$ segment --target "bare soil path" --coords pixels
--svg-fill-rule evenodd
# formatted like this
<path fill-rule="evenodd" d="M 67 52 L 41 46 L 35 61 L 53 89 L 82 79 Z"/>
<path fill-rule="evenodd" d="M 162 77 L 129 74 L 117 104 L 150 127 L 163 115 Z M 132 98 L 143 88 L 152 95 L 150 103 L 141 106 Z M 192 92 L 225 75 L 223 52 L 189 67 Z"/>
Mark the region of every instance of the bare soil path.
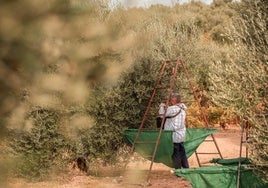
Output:
<path fill-rule="evenodd" d="M 145 186 L 140 183 L 143 177 L 141 173 L 137 173 L 137 171 L 133 171 L 129 170 L 128 173 L 122 176 L 118 175 L 117 176 L 111 175 L 110 177 L 108 172 L 105 176 L 97 177 L 89 174 L 89 175 L 84 174 L 76 169 L 69 173 L 62 176 L 58 177 L 53 181 L 42 182 L 34 183 L 29 183 L 21 179 L 12 179 L 8 181 L 7 187 L 14 188 L 83 188 L 139 188 Z M 150 181 L 151 185 L 147 187 L 154 188 L 192 188 L 191 184 L 185 179 L 180 177 L 176 176 L 170 172 L 171 168 L 159 163 L 155 163 L 153 166 Z M 222 154 L 223 158 L 235 158 L 239 157 L 240 147 L 241 132 L 239 126 L 230 126 L 225 130 L 221 130 L 213 135 L 214 136 Z M 141 171 L 149 168 L 149 161 L 138 161 L 135 163 L 130 164 L 129 168 L 130 170 L 132 166 Z M 215 144 L 209 145 L 209 141 L 201 144 L 197 150 L 198 152 L 207 151 L 215 152 Z M 219 155 L 200 155 L 199 157 L 202 164 L 214 165 L 208 162 L 213 158 L 219 158 Z M 198 167 L 197 159 L 193 154 L 189 159 L 190 167 Z M 245 149 L 243 145 L 243 155 L 241 156 L 245 156 Z M 128 181 L 125 181 L 127 177 Z"/>

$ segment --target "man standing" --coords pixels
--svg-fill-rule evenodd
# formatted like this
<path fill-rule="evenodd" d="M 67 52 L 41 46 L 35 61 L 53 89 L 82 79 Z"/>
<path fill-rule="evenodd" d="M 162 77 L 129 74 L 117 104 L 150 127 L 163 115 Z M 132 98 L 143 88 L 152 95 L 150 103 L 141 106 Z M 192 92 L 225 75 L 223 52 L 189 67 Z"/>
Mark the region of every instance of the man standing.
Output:
<path fill-rule="evenodd" d="M 186 118 L 186 108 L 185 104 L 181 103 L 181 98 L 179 94 L 177 93 L 173 93 L 170 98 L 170 100 L 171 106 L 165 107 L 165 104 L 160 104 L 159 114 L 163 116 L 165 114 L 166 119 L 165 122 L 164 126 L 164 130 L 169 130 L 173 131 L 173 135 L 172 133 L 174 148 L 172 158 L 174 166 L 175 169 L 184 168 L 189 168 L 188 160 L 187 159 L 184 146 L 184 142 L 186 134 L 185 120 Z"/>

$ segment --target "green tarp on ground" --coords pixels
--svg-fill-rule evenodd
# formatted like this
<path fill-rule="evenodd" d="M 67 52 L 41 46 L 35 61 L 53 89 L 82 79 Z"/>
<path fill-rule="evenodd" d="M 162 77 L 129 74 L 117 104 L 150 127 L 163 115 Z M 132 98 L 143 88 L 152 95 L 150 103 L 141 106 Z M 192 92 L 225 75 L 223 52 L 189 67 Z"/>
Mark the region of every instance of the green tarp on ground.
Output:
<path fill-rule="evenodd" d="M 192 184 L 193 188 L 236 188 L 237 184 L 237 177 L 238 171 L 237 173 L 238 167 L 236 166 L 211 166 L 207 167 L 194 168 L 184 169 L 179 169 L 175 170 L 175 174 L 178 176 L 184 177 L 185 178 Z M 240 175 L 240 184 L 239 188 L 266 188 L 268 187 L 268 183 L 264 183 L 261 179 L 256 176 L 251 169 L 248 169 L 242 166 L 241 168 Z"/>
<path fill-rule="evenodd" d="M 216 163 L 222 165 L 229 165 L 227 166 L 236 165 L 236 167 L 239 163 L 240 161 L 240 164 L 250 164 L 250 160 L 247 158 L 242 157 L 240 158 L 224 159 L 218 158 L 214 158 L 209 162 L 212 163 Z"/>
<path fill-rule="evenodd" d="M 194 128 L 187 128 L 186 139 L 185 144 L 184 142 L 187 157 L 189 158 L 195 151 L 198 147 L 206 138 L 208 136 L 217 131 L 217 129 L 208 129 L 200 128 L 202 129 Z M 154 162 L 162 163 L 170 167 L 173 167 L 172 159 L 171 157 L 173 152 L 172 131 L 163 131 L 161 137 L 160 141 L 155 158 Z M 152 155 L 154 150 L 155 144 L 135 144 L 135 151 L 145 158 L 149 159 L 151 158 L 147 157 Z M 138 141 L 145 142 L 156 141 L 158 136 L 159 130 L 143 130 L 140 135 Z M 124 132 L 124 137 L 128 142 L 132 144 L 138 131 L 137 129 L 129 129 Z"/>

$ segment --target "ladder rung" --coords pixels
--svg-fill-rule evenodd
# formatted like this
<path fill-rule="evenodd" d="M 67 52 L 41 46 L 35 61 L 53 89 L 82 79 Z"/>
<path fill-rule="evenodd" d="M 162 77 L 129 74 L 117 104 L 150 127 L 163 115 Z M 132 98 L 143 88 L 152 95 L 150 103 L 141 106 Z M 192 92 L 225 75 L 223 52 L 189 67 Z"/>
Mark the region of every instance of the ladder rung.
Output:
<path fill-rule="evenodd" d="M 144 127 L 139 129 L 144 130 L 159 130 L 159 128 L 155 128 L 153 129 L 150 127 Z"/>
<path fill-rule="evenodd" d="M 160 127 L 153 127 L 155 128 L 149 127 L 145 127 L 147 128 L 141 128 L 141 130 L 146 130 L 144 131 L 148 130 L 152 131 L 150 130 L 160 131 L 161 130 Z M 162 128 L 162 130 L 163 130 L 163 129 Z"/>
<path fill-rule="evenodd" d="M 160 78 L 162 78 L 159 83 L 160 85 L 164 83 L 165 85 L 165 83 L 169 83 L 170 81 L 170 74 L 166 72 L 167 73 L 163 74 L 164 75 Z"/>
<path fill-rule="evenodd" d="M 199 152 L 201 153 L 195 153 L 198 154 L 220 154 L 218 153 L 205 153 Z"/>
<path fill-rule="evenodd" d="M 148 158 L 152 158 L 154 156 L 150 155 L 146 155 L 148 156 L 144 155 L 143 156 L 143 157 Z"/>
<path fill-rule="evenodd" d="M 166 86 L 159 86 L 161 87 L 156 87 L 156 89 L 168 89 L 168 87 Z"/>
<path fill-rule="evenodd" d="M 148 114 L 143 115 L 147 117 L 149 116 L 153 116 L 156 117 L 160 115 L 158 114 L 146 113 Z"/>
<path fill-rule="evenodd" d="M 201 114 L 187 114 L 188 118 L 190 116 L 201 116 Z"/>
<path fill-rule="evenodd" d="M 140 130 L 152 130 L 152 128 L 148 127 L 142 127 L 144 128 L 140 128 Z"/>
<path fill-rule="evenodd" d="M 181 91 L 182 89 L 189 90 L 190 90 L 190 88 L 186 87 L 180 87 Z"/>
<path fill-rule="evenodd" d="M 182 103 L 186 103 L 195 102 L 199 102 L 195 100 L 184 100 L 186 101 L 182 101 Z"/>

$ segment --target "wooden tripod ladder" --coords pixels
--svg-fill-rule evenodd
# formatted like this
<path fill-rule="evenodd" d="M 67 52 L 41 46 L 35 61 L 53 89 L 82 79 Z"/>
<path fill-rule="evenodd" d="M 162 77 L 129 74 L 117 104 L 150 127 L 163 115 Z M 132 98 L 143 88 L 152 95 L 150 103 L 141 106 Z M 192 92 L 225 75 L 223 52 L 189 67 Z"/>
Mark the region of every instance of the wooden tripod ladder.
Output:
<path fill-rule="evenodd" d="M 145 123 L 148 117 L 151 113 L 150 111 L 151 111 L 153 103 L 158 102 L 154 99 L 156 98 L 156 94 L 159 90 L 163 89 L 167 89 L 166 99 L 165 103 L 167 107 L 169 105 L 170 97 L 173 92 L 176 85 L 176 84 L 178 73 L 179 68 L 181 68 L 188 81 L 190 88 L 194 94 L 194 98 L 197 102 L 198 101 L 198 97 L 196 93 L 193 85 L 190 80 L 189 74 L 181 58 L 178 58 L 178 60 L 169 61 L 165 61 L 163 62 L 156 80 L 155 85 L 153 90 L 149 101 L 138 130 L 134 140 L 132 144 L 131 151 L 131 153 L 133 153 L 137 144 L 153 144 L 154 146 L 154 150 L 152 155 L 146 157 L 151 160 L 150 165 L 147 175 L 147 183 L 149 183 L 151 174 L 152 168 L 157 151 L 160 141 L 165 121 L 164 120 L 166 116 L 166 114 L 164 114 L 161 122 L 161 125 L 158 130 L 158 135 L 156 141 L 146 142 L 139 141 L 139 138 L 141 134 L 142 130 L 146 129 Z M 168 87 L 163 87 L 163 79 L 167 76 L 169 77 L 168 82 L 169 80 Z M 215 140 L 213 134 L 212 136 L 212 140 L 215 144 L 219 155 L 222 157 L 217 144 Z M 200 109 L 201 114 L 202 118 L 206 123 L 206 125 L 208 125 L 207 120 L 205 115 Z M 202 153 L 196 153 L 196 156 L 199 164 L 200 166 L 199 156 L 197 155 Z M 199 103 L 199 108 L 201 109 L 201 107 Z"/>
<path fill-rule="evenodd" d="M 166 105 L 168 105 L 171 94 L 172 94 L 176 79 L 177 79 L 177 73 L 178 67 L 181 62 L 181 60 L 177 60 L 176 62 L 169 61 L 165 61 L 163 62 L 156 80 L 155 85 L 153 90 L 148 104 L 144 114 L 140 125 L 134 140 L 132 144 L 131 151 L 131 153 L 133 153 L 137 144 L 153 144 L 154 146 L 154 150 L 152 155 L 151 156 L 147 156 L 151 161 L 149 169 L 147 173 L 147 183 L 151 182 L 150 181 L 150 177 L 152 168 L 157 151 L 160 141 L 164 125 L 164 121 L 161 122 L 161 125 L 159 129 L 158 135 L 156 140 L 152 142 L 144 142 L 138 141 L 142 131 L 143 130 L 148 129 L 145 127 L 145 123 L 147 119 L 150 115 L 151 114 L 152 104 L 156 102 L 155 100 L 157 92 L 160 90 L 167 89 L 168 93 L 166 101 Z M 163 80 L 168 76 L 169 78 L 169 86 L 163 86 Z M 162 119 L 166 118 L 165 117 L 165 114 L 164 114 Z"/>

